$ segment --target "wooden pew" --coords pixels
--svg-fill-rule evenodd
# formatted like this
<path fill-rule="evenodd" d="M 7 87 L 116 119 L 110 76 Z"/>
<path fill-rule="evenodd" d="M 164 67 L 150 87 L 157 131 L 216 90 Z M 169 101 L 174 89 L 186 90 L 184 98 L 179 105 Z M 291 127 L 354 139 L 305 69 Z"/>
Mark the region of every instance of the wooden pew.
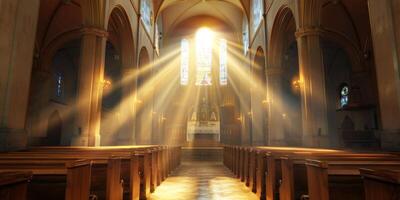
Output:
<path fill-rule="evenodd" d="M 340 150 L 328 149 L 322 150 L 324 149 L 301 148 L 281 147 L 253 147 L 251 159 L 248 160 L 249 164 L 248 163 L 249 169 L 247 170 L 249 173 L 249 185 L 251 190 L 257 194 L 260 199 L 266 199 L 266 190 L 270 190 L 268 199 L 269 198 L 271 199 L 278 194 L 276 187 L 279 186 L 279 180 L 281 179 L 280 172 L 281 168 L 280 166 L 280 162 L 277 162 L 273 159 L 267 159 L 266 155 L 285 155 L 296 151 L 302 153 L 319 153 L 323 154 L 334 153 L 340 153 L 344 152 Z M 267 171 L 269 175 L 272 175 L 267 178 Z M 269 188 L 265 188 L 267 184 Z"/>
<path fill-rule="evenodd" d="M 279 191 L 285 188 L 290 190 L 287 192 L 281 192 L 281 194 L 288 194 L 282 196 L 281 199 L 292 199 L 294 191 L 290 191 L 294 187 L 288 187 L 292 184 L 287 184 L 287 181 L 282 181 L 282 179 L 289 180 L 292 178 L 294 169 L 295 174 L 306 174 L 306 168 L 304 164 L 302 168 L 288 168 L 287 162 L 285 160 L 283 166 L 281 166 L 281 156 L 290 154 L 301 155 L 304 163 L 308 156 L 332 157 L 331 159 L 340 159 L 348 157 L 354 157 L 361 156 L 353 152 L 348 152 L 343 150 L 327 149 L 320 149 L 277 147 L 269 147 L 255 148 L 256 162 L 249 159 L 248 160 L 244 159 L 245 162 L 249 162 L 249 164 L 244 163 L 241 167 L 241 160 L 240 155 L 247 155 L 240 149 L 249 149 L 247 148 L 238 147 L 239 151 L 235 157 L 235 153 L 231 154 L 234 158 L 230 158 L 237 161 L 226 162 L 229 164 L 237 163 L 239 173 L 247 171 L 250 176 L 254 175 L 256 179 L 251 180 L 256 183 L 248 183 L 250 184 L 254 192 L 254 184 L 256 187 L 256 194 L 262 199 L 268 198 L 269 199 L 279 199 Z M 395 155 L 389 154 L 374 154 L 368 153 L 363 155 L 370 158 L 378 156 L 380 160 L 397 159 Z M 299 186 L 303 185 L 304 186 L 303 190 L 307 191 L 307 178 L 302 179 L 296 179 L 295 185 Z M 246 166 L 250 166 L 250 169 L 241 169 Z M 229 148 L 234 149 L 234 147 L 226 147 Z M 228 168 L 234 168 L 233 166 Z M 299 188 L 295 189 L 299 191 Z"/>
<path fill-rule="evenodd" d="M 85 160 L 67 161 L 32 161 L 28 160 L 14 161 L 1 160 L 0 165 L 0 172 L 5 172 L 16 171 L 22 172 L 31 171 L 33 175 L 32 181 L 29 185 L 28 190 L 28 195 L 29 199 L 62 199 L 64 196 L 66 200 L 85 200 L 89 199 L 90 192 L 91 166 L 92 165 L 91 161 Z M 42 184 L 47 182 L 46 188 L 41 187 Z M 61 184 L 61 188 L 56 186 Z M 47 196 L 53 194 L 57 196 Z M 45 189 L 41 191 L 40 189 Z"/>
<path fill-rule="evenodd" d="M 57 157 L 68 158 L 78 158 L 76 157 L 98 160 L 104 159 L 104 156 L 109 156 L 114 155 L 125 156 L 121 162 L 122 167 L 121 172 L 121 176 L 125 182 L 124 187 L 125 199 L 145 199 L 150 193 L 150 189 L 154 189 L 156 185 L 159 185 L 161 178 L 165 179 L 168 173 L 167 165 L 175 166 L 175 167 L 179 164 L 179 160 L 172 161 L 168 158 L 162 158 L 173 154 L 175 159 L 180 159 L 180 147 L 170 147 L 150 146 L 124 146 L 122 147 L 106 147 L 102 148 L 94 147 L 43 147 L 30 149 L 29 151 L 9 153 L 14 156 L 23 156 L 29 154 L 35 158 L 53 158 Z M 141 164 L 143 161 L 150 163 L 145 165 Z M 134 156 L 128 157 L 133 152 Z M 164 161 L 159 164 L 159 160 Z M 137 191 L 140 187 L 141 192 Z"/>
<path fill-rule="evenodd" d="M 118 200 L 122 199 L 123 189 L 125 186 L 125 196 L 129 195 L 133 197 L 129 199 L 139 199 L 139 194 L 135 197 L 131 194 L 134 194 L 136 190 L 139 190 L 139 187 L 130 187 L 134 182 L 131 178 L 131 174 L 139 174 L 139 166 L 133 166 L 133 164 L 139 165 L 139 162 L 130 161 L 136 159 L 134 155 L 126 154 L 125 155 L 119 154 L 119 156 L 105 155 L 102 156 L 98 155 L 91 156 L 90 154 L 78 153 L 80 154 L 56 153 L 47 153 L 43 152 L 39 153 L 25 152 L 24 153 L 14 154 L 0 154 L 0 162 L 7 160 L 11 162 L 16 163 L 23 161 L 49 162 L 50 161 L 69 161 L 79 159 L 87 159 L 92 160 L 91 190 L 93 195 L 96 195 L 98 199 L 107 199 Z"/>
<path fill-rule="evenodd" d="M 30 181 L 32 177 L 32 173 L 30 172 L 4 172 L 0 173 L 0 199 L 5 200 L 26 200 L 27 198 L 27 192 L 28 182 Z"/>
<path fill-rule="evenodd" d="M 364 184 L 365 198 L 367 200 L 373 200 L 377 199 L 384 200 L 396 200 L 400 199 L 400 171 L 386 170 L 361 169 L 360 169 L 360 173 L 363 179 Z"/>
<path fill-rule="evenodd" d="M 365 164 L 370 164 L 373 162 L 382 162 L 390 160 L 394 162 L 393 166 L 398 166 L 399 159 L 396 155 L 378 154 L 365 154 L 349 153 L 329 154 L 315 152 L 311 153 L 298 152 L 297 154 L 289 156 L 280 156 L 275 154 L 276 157 L 270 156 L 269 160 L 274 160 L 275 166 L 271 165 L 272 168 L 280 168 L 280 171 L 275 171 L 274 180 L 267 176 L 267 190 L 272 191 L 271 193 L 267 192 L 267 196 L 271 196 L 275 193 L 275 200 L 278 195 L 280 199 L 287 199 L 300 198 L 300 194 L 308 194 L 307 181 L 308 179 L 306 175 L 308 171 L 306 167 L 306 159 L 320 159 L 328 162 L 337 164 L 342 163 L 344 167 L 350 167 L 352 163 Z"/>
<path fill-rule="evenodd" d="M 306 162 L 307 170 L 307 174 L 309 193 L 309 198 L 312 200 L 319 199 L 324 200 L 333 199 L 365 199 L 363 184 L 359 169 L 363 167 L 374 169 L 379 169 L 400 170 L 400 161 L 364 161 L 366 162 L 359 161 L 355 162 L 351 161 L 329 161 L 309 160 Z"/>

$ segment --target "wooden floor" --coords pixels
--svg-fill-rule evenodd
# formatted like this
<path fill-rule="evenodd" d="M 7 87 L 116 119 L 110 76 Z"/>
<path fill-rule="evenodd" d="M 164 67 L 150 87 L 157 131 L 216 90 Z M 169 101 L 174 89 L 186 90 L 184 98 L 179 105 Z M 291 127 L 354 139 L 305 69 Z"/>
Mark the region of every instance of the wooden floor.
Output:
<path fill-rule="evenodd" d="M 220 163 L 214 162 L 204 162 L 199 161 L 195 162 L 185 162 L 168 178 L 161 184 L 151 196 L 150 200 L 254 200 L 258 198 L 252 193 L 246 188 L 244 184 L 234 177 L 232 173 Z"/>

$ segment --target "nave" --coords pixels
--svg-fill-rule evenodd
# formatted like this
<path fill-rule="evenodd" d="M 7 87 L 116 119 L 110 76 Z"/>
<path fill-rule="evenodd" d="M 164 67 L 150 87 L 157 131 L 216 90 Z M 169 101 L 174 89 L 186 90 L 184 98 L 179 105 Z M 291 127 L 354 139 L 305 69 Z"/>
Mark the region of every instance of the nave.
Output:
<path fill-rule="evenodd" d="M 236 179 L 233 173 L 228 170 L 221 162 L 199 161 L 189 161 L 187 162 L 183 162 L 180 167 L 175 170 L 172 175 L 165 180 L 155 191 L 151 196 L 149 200 L 254 200 L 258 199 L 256 195 L 249 190 L 240 180 Z"/>
<path fill-rule="evenodd" d="M 0 0 L 0 200 L 132 200 L 155 199 L 202 199 L 321 200 L 399 200 L 400 142 L 400 0 Z"/>

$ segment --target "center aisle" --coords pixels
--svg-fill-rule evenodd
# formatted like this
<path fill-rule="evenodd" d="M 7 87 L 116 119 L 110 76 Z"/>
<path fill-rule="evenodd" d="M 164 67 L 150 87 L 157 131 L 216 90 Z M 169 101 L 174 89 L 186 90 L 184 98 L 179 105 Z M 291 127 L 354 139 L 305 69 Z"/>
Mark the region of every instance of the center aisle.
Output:
<path fill-rule="evenodd" d="M 232 173 L 220 163 L 214 162 L 202 162 L 198 161 L 196 162 L 188 162 L 184 163 L 168 178 L 162 183 L 150 197 L 151 200 L 254 200 L 258 197 L 248 189 L 244 184 L 234 177 Z"/>

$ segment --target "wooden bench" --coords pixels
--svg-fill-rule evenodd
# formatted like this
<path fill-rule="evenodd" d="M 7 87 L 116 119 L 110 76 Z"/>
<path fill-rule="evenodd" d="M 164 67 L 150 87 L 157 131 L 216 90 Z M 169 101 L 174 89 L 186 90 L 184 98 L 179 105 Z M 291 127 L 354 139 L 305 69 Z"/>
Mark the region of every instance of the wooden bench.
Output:
<path fill-rule="evenodd" d="M 77 159 L 87 159 L 92 160 L 93 165 L 91 181 L 92 185 L 91 190 L 93 195 L 95 195 L 100 199 L 122 199 L 121 189 L 126 199 L 139 199 L 140 191 L 140 178 L 139 174 L 143 174 L 143 178 L 149 177 L 149 170 L 143 171 L 149 168 L 140 167 L 140 160 L 142 156 L 148 158 L 147 154 L 132 152 L 134 153 L 123 153 L 113 154 L 119 156 L 115 156 L 111 153 L 101 155 L 97 154 L 92 156 L 91 153 L 80 153 L 78 154 L 65 152 L 61 153 L 57 153 L 53 152 L 49 153 L 43 152 L 39 153 L 31 152 L 24 152 L 24 153 L 1 155 L 0 160 L 7 160 L 14 164 L 26 160 L 33 160 L 37 162 L 45 162 L 61 160 L 67 161 Z M 141 187 L 150 187 L 148 184 Z"/>
<path fill-rule="evenodd" d="M 224 163 L 243 181 L 249 186 L 251 190 L 257 194 L 261 199 L 297 199 L 301 196 L 297 194 L 304 194 L 307 198 L 308 190 L 308 182 L 306 166 L 306 159 L 311 158 L 326 160 L 332 163 L 334 160 L 337 164 L 342 161 L 347 162 L 347 166 L 342 162 L 342 167 L 354 166 L 356 160 L 360 161 L 356 167 L 365 166 L 369 166 L 376 167 L 369 161 L 378 162 L 386 162 L 384 167 L 393 167 L 397 168 L 399 156 L 391 154 L 358 153 L 341 150 L 329 149 L 290 148 L 286 147 L 237 147 L 227 146 L 225 152 L 229 154 L 224 157 Z M 391 166 L 388 161 L 394 161 Z M 292 161 L 289 157 L 294 158 L 294 164 Z M 354 170 L 355 168 L 349 169 Z"/>
<path fill-rule="evenodd" d="M 363 179 L 364 184 L 365 198 L 367 200 L 373 200 L 377 199 L 384 200 L 400 200 L 400 171 L 396 170 L 397 171 L 391 170 L 386 170 L 360 169 L 360 173 Z"/>
<path fill-rule="evenodd" d="M 36 148 L 21 152 L 12 152 L 5 155 L 0 155 L 0 159 L 12 159 L 16 160 L 21 159 L 51 159 L 71 159 L 82 158 L 94 160 L 94 174 L 98 174 L 97 178 L 93 178 L 92 182 L 99 186 L 106 185 L 104 181 L 106 178 L 105 174 L 112 174 L 107 176 L 107 189 L 103 189 L 107 195 L 107 199 L 122 199 L 115 195 L 111 195 L 112 191 L 118 191 L 116 184 L 117 180 L 121 188 L 121 179 L 125 181 L 124 188 L 124 199 L 145 199 L 150 193 L 150 191 L 155 189 L 155 186 L 160 184 L 161 180 L 165 179 L 168 172 L 173 168 L 169 168 L 170 163 L 175 162 L 170 166 L 176 166 L 180 161 L 171 161 L 167 156 L 174 153 L 174 159 L 180 159 L 179 156 L 180 147 L 161 147 L 157 146 L 145 147 L 107 147 L 103 148 L 91 147 L 44 147 Z M 109 156 L 119 157 L 119 162 L 111 167 L 107 167 L 108 159 Z M 109 177 L 113 177 L 114 184 L 108 183 Z M 98 196 L 103 198 L 104 194 Z M 97 192 L 101 190 L 95 188 Z M 106 171 L 114 171 L 112 173 Z"/>
<path fill-rule="evenodd" d="M 5 200 L 23 200 L 27 199 L 27 189 L 28 183 L 31 179 L 32 177 L 32 173 L 30 172 L 4 172 L 0 173 L 0 199 Z"/>
<path fill-rule="evenodd" d="M 373 169 L 387 169 L 396 170 L 400 169 L 400 161 L 385 161 L 381 160 L 365 161 L 329 161 L 307 160 L 306 165 L 307 169 L 308 191 L 309 199 L 314 200 L 321 199 L 319 200 L 338 199 L 365 199 L 365 196 L 363 184 L 359 169 L 365 167 Z"/>
<path fill-rule="evenodd" d="M 6 172 L 15 171 L 24 172 L 28 171 L 32 172 L 33 176 L 32 180 L 28 187 L 28 193 L 29 199 L 61 199 L 65 198 L 67 200 L 85 200 L 89 199 L 90 193 L 90 184 L 92 163 L 88 160 L 64 161 L 33 161 L 29 160 L 13 161 L 2 160 L 0 163 L 0 172 Z"/>
<path fill-rule="evenodd" d="M 377 163 L 384 162 L 388 165 L 394 165 L 395 167 L 399 167 L 399 157 L 393 155 L 381 154 L 367 154 L 347 153 L 329 154 L 314 152 L 312 153 L 300 154 L 298 153 L 294 155 L 287 156 L 273 155 L 271 154 L 267 155 L 267 160 L 268 166 L 267 173 L 267 198 L 276 199 L 278 195 L 280 199 L 288 199 L 299 198 L 303 195 L 307 195 L 309 191 L 307 187 L 309 182 L 308 181 L 310 177 L 306 177 L 309 171 L 306 160 L 311 158 L 314 159 L 319 159 L 334 164 L 338 167 L 342 167 L 344 171 L 349 170 L 354 170 L 353 166 L 373 165 Z"/>

